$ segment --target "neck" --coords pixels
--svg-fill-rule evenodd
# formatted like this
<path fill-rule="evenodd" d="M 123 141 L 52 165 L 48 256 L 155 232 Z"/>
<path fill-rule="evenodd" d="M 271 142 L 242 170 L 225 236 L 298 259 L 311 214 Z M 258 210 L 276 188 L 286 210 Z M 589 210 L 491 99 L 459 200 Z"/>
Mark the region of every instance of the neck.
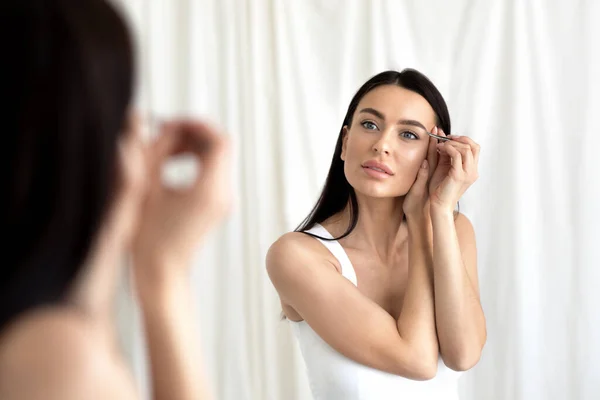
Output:
<path fill-rule="evenodd" d="M 357 198 L 359 215 L 357 224 L 352 233 L 345 238 L 346 245 L 375 254 L 383 261 L 392 260 L 401 244 L 406 240 L 406 233 L 403 227 L 403 198 L 376 198 L 363 196 L 357 193 Z M 350 207 L 347 206 L 339 220 L 339 228 L 343 234 L 351 219 Z"/>

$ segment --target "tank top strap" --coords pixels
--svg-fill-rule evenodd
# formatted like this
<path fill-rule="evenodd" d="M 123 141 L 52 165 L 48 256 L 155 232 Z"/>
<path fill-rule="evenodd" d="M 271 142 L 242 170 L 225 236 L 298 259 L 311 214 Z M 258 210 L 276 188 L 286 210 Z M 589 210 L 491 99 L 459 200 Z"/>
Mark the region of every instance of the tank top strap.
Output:
<path fill-rule="evenodd" d="M 330 251 L 340 264 L 342 272 L 342 275 L 356 286 L 357 286 L 357 279 L 355 270 L 346 252 L 340 243 L 336 240 L 323 240 L 319 238 L 315 238 L 325 246 Z M 333 239 L 333 237 L 323 226 L 316 222 L 313 227 L 305 232 L 329 239 Z"/>

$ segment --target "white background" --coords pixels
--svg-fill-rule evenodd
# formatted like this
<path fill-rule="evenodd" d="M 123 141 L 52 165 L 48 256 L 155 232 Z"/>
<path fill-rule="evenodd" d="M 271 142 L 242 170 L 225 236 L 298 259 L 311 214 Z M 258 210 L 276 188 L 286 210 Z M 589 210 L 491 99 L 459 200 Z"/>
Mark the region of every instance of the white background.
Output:
<path fill-rule="evenodd" d="M 214 234 L 199 256 L 194 274 L 206 367 L 218 400 L 310 399 L 302 363 L 286 323 L 279 320 L 280 306 L 263 266 L 268 246 L 281 234 L 294 228 L 311 209 L 323 184 L 345 111 L 355 90 L 372 75 L 386 69 L 418 68 L 433 80 L 449 102 L 454 134 L 466 134 L 482 145 L 479 180 L 461 200 L 461 209 L 472 221 L 477 232 L 482 300 L 488 323 L 488 340 L 481 362 L 461 379 L 461 400 L 600 399 L 600 258 L 598 254 L 600 235 L 600 181 L 596 162 L 600 109 L 600 1 L 493 0 L 329 1 L 303 0 L 121 0 L 134 29 L 139 52 L 139 105 L 143 111 L 163 116 L 187 114 L 210 118 L 232 135 L 236 144 L 235 181 L 237 209 L 221 230 Z M 119 312 L 124 344 L 142 388 L 147 382 L 136 310 L 123 296 Z"/>

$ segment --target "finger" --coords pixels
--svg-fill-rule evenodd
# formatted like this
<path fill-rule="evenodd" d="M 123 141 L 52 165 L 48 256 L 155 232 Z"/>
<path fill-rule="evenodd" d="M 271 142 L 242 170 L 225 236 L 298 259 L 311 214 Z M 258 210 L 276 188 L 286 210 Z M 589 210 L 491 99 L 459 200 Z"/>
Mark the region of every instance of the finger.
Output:
<path fill-rule="evenodd" d="M 463 163 L 463 168 L 466 172 L 470 166 L 471 165 L 467 165 L 467 161 L 468 161 L 467 157 L 470 157 L 470 161 L 472 161 L 472 152 L 470 146 L 465 144 L 460 143 L 456 143 L 452 144 L 453 143 L 447 145 L 454 147 L 455 148 L 460 152 Z"/>
<path fill-rule="evenodd" d="M 429 162 L 426 160 L 424 160 L 421 165 L 417 175 L 416 181 L 414 182 L 411 190 L 415 190 L 419 194 L 425 193 L 430 172 L 429 171 L 431 170 Z"/>
<path fill-rule="evenodd" d="M 448 141 L 442 142 L 437 145 L 438 149 L 441 150 L 447 146 L 452 147 L 463 153 L 470 150 L 469 145 L 455 141 L 451 140 L 453 141 Z M 440 157 L 441 161 L 439 162 L 450 164 L 451 162 L 450 158 L 450 153 L 444 151 L 440 151 Z"/>
<path fill-rule="evenodd" d="M 435 132 L 434 133 L 439 136 L 446 137 L 446 133 L 442 128 L 438 128 L 436 125 L 435 130 Z"/>
<path fill-rule="evenodd" d="M 468 149 L 464 149 L 461 153 L 463 160 L 463 167 L 466 173 L 469 174 L 473 173 L 476 167 L 474 164 L 474 157 L 472 149 L 469 147 Z"/>
<path fill-rule="evenodd" d="M 218 153 L 224 139 L 216 130 L 205 123 L 194 121 L 189 121 L 181 120 L 167 122 L 162 125 L 160 135 L 156 141 L 154 148 L 155 150 L 154 154 L 156 159 L 163 160 L 169 156 L 178 155 L 184 153 L 190 153 L 202 160 L 203 164 L 211 164 L 213 159 L 218 159 L 214 153 Z"/>
<path fill-rule="evenodd" d="M 458 142 L 453 140 L 453 141 L 448 143 L 448 145 L 455 147 L 461 154 L 463 162 L 463 168 L 466 173 L 470 175 L 477 175 L 477 164 L 473 150 L 471 146 L 468 141 L 462 142 Z"/>
<path fill-rule="evenodd" d="M 216 128 L 205 122 L 199 121 L 190 121 L 182 121 L 180 128 L 186 137 L 185 146 L 185 150 L 195 153 L 206 164 L 210 164 L 220 159 L 219 156 L 225 145 L 227 140 Z"/>
<path fill-rule="evenodd" d="M 449 162 L 449 158 L 447 154 L 445 153 L 440 152 L 439 148 L 437 148 L 437 146 L 444 143 L 446 141 L 442 141 L 438 139 L 436 139 L 436 146 L 436 150 L 438 154 L 438 164 L 443 163 L 447 163 Z M 432 133 L 439 136 L 446 137 L 446 135 L 442 129 L 436 126 L 432 131 Z"/>
<path fill-rule="evenodd" d="M 180 152 L 182 145 L 182 137 L 175 134 L 177 128 L 176 123 L 168 122 L 161 125 L 160 133 L 151 146 L 149 152 L 149 164 L 150 174 L 153 180 L 160 180 L 162 171 L 161 170 L 164 163 L 169 157 Z"/>
<path fill-rule="evenodd" d="M 469 145 L 473 148 L 474 148 L 479 145 L 477 145 L 477 143 L 470 138 L 466 136 L 454 135 L 448 135 L 448 137 L 454 141 Z"/>
<path fill-rule="evenodd" d="M 434 129 L 433 133 L 439 136 L 446 137 L 447 137 L 446 133 L 444 132 L 442 128 L 438 128 L 437 125 Z M 439 142 L 442 143 L 443 143 L 443 141 Z"/>
<path fill-rule="evenodd" d="M 221 156 L 223 152 L 228 146 L 228 138 L 222 134 L 214 127 L 205 122 L 197 121 L 183 121 L 181 127 L 182 133 L 186 138 L 184 150 L 192 152 L 201 159 L 205 167 L 209 167 L 221 160 Z"/>
<path fill-rule="evenodd" d="M 451 160 L 450 162 L 453 168 L 463 171 L 462 158 L 461 152 L 456 148 L 457 146 L 452 145 L 448 142 L 445 142 L 438 145 L 441 151 L 449 156 Z"/>
<path fill-rule="evenodd" d="M 456 147 L 461 153 L 463 160 L 463 167 L 466 174 L 470 177 L 475 179 L 478 174 L 477 169 L 478 167 L 475 150 L 473 148 L 470 143 L 475 143 L 471 141 L 464 145 L 469 147 Z"/>
<path fill-rule="evenodd" d="M 446 133 L 444 132 L 442 128 L 438 128 L 437 126 L 433 129 L 435 129 L 435 132 L 434 133 L 439 136 L 446 137 L 447 137 Z M 445 153 L 441 153 L 438 148 L 438 154 L 442 155 L 441 156 L 441 158 L 443 158 L 447 157 L 447 154 Z M 442 141 L 438 139 L 437 141 L 438 145 L 439 145 L 444 143 L 448 141 Z"/>
<path fill-rule="evenodd" d="M 192 189 L 193 193 L 206 201 L 210 198 L 215 202 L 224 204 L 229 202 L 229 184 L 231 180 L 229 175 L 231 170 L 230 149 L 229 138 L 220 133 L 217 129 L 204 122 L 198 121 L 183 121 L 179 127 L 181 133 L 186 139 L 181 143 L 183 147 L 178 148 L 181 150 L 190 152 L 197 157 L 201 164 L 201 172 Z"/>
<path fill-rule="evenodd" d="M 447 136 L 449 137 L 454 141 L 455 141 L 466 144 L 470 146 L 472 150 L 475 163 L 478 163 L 480 150 L 480 145 L 477 143 L 472 139 L 466 136 L 452 135 Z"/>
<path fill-rule="evenodd" d="M 437 139 L 430 137 L 427 158 L 429 166 L 429 172 L 431 175 L 437 166 L 438 162 L 438 158 Z"/>
<path fill-rule="evenodd" d="M 445 145 L 451 146 L 455 148 L 460 150 L 464 149 L 471 150 L 471 148 L 469 144 L 467 144 L 453 140 L 450 140 L 443 143 Z"/>

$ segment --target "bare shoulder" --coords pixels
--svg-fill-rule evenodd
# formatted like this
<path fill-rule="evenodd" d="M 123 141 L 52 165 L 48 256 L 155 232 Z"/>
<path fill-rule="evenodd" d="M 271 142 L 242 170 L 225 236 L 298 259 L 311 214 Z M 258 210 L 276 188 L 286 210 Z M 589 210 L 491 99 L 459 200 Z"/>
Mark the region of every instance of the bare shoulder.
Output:
<path fill-rule="evenodd" d="M 337 261 L 325 247 L 311 236 L 300 232 L 290 232 L 283 235 L 276 241 L 272 244 L 267 253 L 266 263 L 269 274 L 286 273 L 289 269 L 296 270 L 295 266 L 299 263 L 304 263 L 309 260 L 315 263 L 323 262 L 338 270 Z"/>
<path fill-rule="evenodd" d="M 20 318 L 0 336 L 0 398 L 8 400 L 13 399 L 81 399 L 109 398 L 130 399 L 135 398 L 134 384 L 127 375 L 125 367 L 116 361 L 107 344 L 103 342 L 95 328 L 79 314 L 71 310 L 56 308 L 32 312 Z"/>
<path fill-rule="evenodd" d="M 315 282 L 322 282 L 322 274 L 333 272 L 338 275 L 341 270 L 339 263 L 326 247 L 309 235 L 299 232 L 291 232 L 285 234 L 272 244 L 267 253 L 266 262 L 267 271 L 270 279 L 279 295 L 284 314 L 291 320 L 298 321 L 304 319 L 301 315 L 292 305 L 297 298 L 309 296 L 309 289 L 315 287 Z"/>
<path fill-rule="evenodd" d="M 308 251 L 315 250 L 315 245 L 317 242 L 308 235 L 301 232 L 288 232 L 277 239 L 270 247 L 267 255 L 267 259 L 284 257 L 292 253 L 304 253 Z"/>

